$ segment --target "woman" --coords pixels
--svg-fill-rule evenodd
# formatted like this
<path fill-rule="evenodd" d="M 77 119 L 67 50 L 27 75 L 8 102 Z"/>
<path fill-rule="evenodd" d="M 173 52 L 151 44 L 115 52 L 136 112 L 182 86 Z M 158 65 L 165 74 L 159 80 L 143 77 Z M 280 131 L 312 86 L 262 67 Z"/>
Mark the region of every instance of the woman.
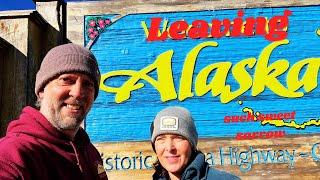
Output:
<path fill-rule="evenodd" d="M 209 164 L 205 162 L 205 158 L 204 154 L 197 150 L 198 134 L 192 117 L 190 113 L 187 109 L 181 107 L 173 106 L 174 107 L 169 107 L 162 110 L 157 114 L 151 126 L 151 144 L 157 156 L 158 161 L 154 164 L 155 172 L 152 179 L 161 180 L 179 180 L 190 179 L 194 180 L 219 179 L 240 179 L 237 177 L 228 173 L 209 168 Z"/>

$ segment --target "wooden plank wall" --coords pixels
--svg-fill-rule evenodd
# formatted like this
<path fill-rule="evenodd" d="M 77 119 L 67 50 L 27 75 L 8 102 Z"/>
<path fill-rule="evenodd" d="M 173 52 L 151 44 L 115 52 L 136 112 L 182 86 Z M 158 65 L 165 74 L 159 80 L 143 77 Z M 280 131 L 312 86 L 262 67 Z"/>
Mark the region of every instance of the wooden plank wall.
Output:
<path fill-rule="evenodd" d="M 1 92 L 2 103 L 0 107 L 1 111 L 1 135 L 5 134 L 7 124 L 10 119 L 17 117 L 21 109 L 25 106 L 26 98 L 25 88 L 27 60 L 26 58 L 27 50 L 27 39 L 28 19 L 26 18 L 19 19 L 0 19 L 0 36 L 11 44 L 5 48 L 0 55 L 2 58 L 3 56 L 2 65 L 3 65 L 1 74 L 2 83 L 0 88 Z"/>
<path fill-rule="evenodd" d="M 7 54 L 9 43 L 3 39 L 1 37 L 0 39 L 0 73 L 0 87 L 3 87 L 5 82 L 4 81 L 4 75 L 3 75 L 5 70 L 4 67 L 4 63 L 7 58 Z M 4 119 L 2 110 L 1 109 L 0 114 L 0 132 L 4 132 L 6 126 L 6 122 L 1 119 Z M 2 88 L 0 88 L 0 107 L 3 107 L 5 105 L 4 96 L 1 94 L 4 94 L 4 89 Z"/>
<path fill-rule="evenodd" d="M 9 121 L 16 118 L 20 113 L 23 107 L 27 105 L 32 105 L 36 102 L 36 97 L 34 93 L 34 86 L 36 73 L 44 56 L 48 50 L 57 45 L 58 41 L 52 41 L 49 39 L 57 39 L 57 31 L 53 31 L 50 25 L 48 25 L 44 19 L 35 11 L 4 11 L 0 13 L 0 38 L 7 42 L 7 46 L 2 46 L 0 53 L 1 59 L 0 77 L 1 75 L 0 94 L 1 101 L 0 108 L 0 136 L 4 135 Z"/>

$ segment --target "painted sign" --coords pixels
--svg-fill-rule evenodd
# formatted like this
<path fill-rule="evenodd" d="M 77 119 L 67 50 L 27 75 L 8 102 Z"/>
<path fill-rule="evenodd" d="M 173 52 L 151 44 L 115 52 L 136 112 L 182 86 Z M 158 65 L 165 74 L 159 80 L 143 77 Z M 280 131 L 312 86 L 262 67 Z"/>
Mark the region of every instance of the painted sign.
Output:
<path fill-rule="evenodd" d="M 85 16 L 84 35 L 84 44 L 96 55 L 102 75 L 99 95 L 86 121 L 86 129 L 94 143 L 114 142 L 145 141 L 150 140 L 149 127 L 156 113 L 165 107 L 173 105 L 183 106 L 190 110 L 195 120 L 200 138 L 228 138 L 231 142 L 224 147 L 219 147 L 220 156 L 227 151 L 234 151 L 231 141 L 238 142 L 257 139 L 264 145 L 266 139 L 282 138 L 318 134 L 320 124 L 318 87 L 320 60 L 320 6 L 309 6 L 307 7 L 261 8 L 217 10 L 159 13 L 131 14 L 122 17 L 116 14 L 96 15 Z M 243 158 L 256 150 L 249 142 L 243 151 L 233 163 L 244 162 Z M 293 164 L 294 150 L 281 150 L 283 155 L 281 161 Z M 315 149 L 320 149 L 317 141 L 310 148 L 309 158 L 312 154 L 316 162 L 319 158 Z M 110 170 L 118 165 L 110 165 L 111 159 L 106 162 L 105 168 Z M 261 154 L 280 153 L 269 150 L 261 150 Z M 240 167 L 242 172 L 252 169 L 247 166 Z M 263 163 L 262 154 L 257 163 Z M 144 164 L 146 170 L 151 165 Z"/>

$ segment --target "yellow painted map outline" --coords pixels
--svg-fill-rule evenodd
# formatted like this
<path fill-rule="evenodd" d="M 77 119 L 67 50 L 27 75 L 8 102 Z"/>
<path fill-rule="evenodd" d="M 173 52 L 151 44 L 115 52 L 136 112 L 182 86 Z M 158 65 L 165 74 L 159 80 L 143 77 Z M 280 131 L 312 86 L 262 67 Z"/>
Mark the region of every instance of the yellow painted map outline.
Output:
<path fill-rule="evenodd" d="M 303 124 L 298 124 L 294 121 L 296 120 L 291 120 L 288 122 L 282 119 L 276 119 L 272 120 L 265 120 L 261 121 L 261 125 L 265 126 L 266 125 L 268 124 L 277 127 L 288 127 L 298 129 L 304 129 L 308 126 L 320 126 L 320 119 L 309 119 L 309 120 L 302 123 Z M 257 121 L 257 116 L 259 116 L 260 112 L 254 112 L 253 108 L 245 107 L 241 110 L 245 113 L 250 113 L 254 115 L 255 116 L 254 121 Z M 242 102 L 241 103 L 242 105 Z"/>

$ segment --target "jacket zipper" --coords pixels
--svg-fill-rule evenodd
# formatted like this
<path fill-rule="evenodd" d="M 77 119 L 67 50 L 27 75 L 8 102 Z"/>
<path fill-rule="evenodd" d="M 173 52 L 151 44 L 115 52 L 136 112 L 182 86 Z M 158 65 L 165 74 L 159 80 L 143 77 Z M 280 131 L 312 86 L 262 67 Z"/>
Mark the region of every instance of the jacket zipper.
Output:
<path fill-rule="evenodd" d="M 71 145 L 74 151 L 76 157 L 77 163 L 77 164 L 81 172 L 83 172 L 80 162 L 78 155 L 77 149 L 73 143 L 74 142 L 70 142 Z"/>

